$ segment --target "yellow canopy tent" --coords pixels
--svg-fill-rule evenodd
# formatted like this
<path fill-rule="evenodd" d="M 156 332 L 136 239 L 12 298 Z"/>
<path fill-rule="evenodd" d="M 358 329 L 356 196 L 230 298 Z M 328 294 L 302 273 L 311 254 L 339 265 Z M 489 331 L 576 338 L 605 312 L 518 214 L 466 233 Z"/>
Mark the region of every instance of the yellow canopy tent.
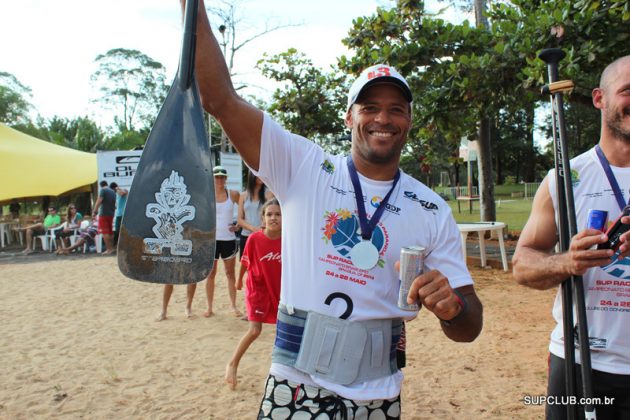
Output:
<path fill-rule="evenodd" d="M 40 140 L 1 124 L 0 125 L 0 203 L 16 198 L 44 196 L 57 196 L 95 183 L 97 179 L 97 167 L 96 154 L 88 153 L 64 147 Z"/>

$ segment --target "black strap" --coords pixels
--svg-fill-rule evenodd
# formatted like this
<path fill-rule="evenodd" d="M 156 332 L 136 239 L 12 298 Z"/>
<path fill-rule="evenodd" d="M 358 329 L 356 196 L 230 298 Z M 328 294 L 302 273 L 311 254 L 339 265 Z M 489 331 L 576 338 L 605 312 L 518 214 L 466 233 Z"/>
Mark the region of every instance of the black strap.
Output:
<path fill-rule="evenodd" d="M 620 209 L 622 212 L 626 205 L 621 190 L 617 181 L 612 171 L 611 167 L 600 146 L 598 143 L 595 147 L 596 152 L 605 173 L 607 177 L 616 199 Z M 628 203 L 630 206 L 630 198 Z"/>
<path fill-rule="evenodd" d="M 383 199 L 369 221 L 368 221 L 364 203 L 363 200 L 363 194 L 360 182 L 356 168 L 350 155 L 347 159 L 347 164 L 351 179 L 354 189 L 361 230 L 361 235 L 364 240 L 370 240 L 374 229 L 378 223 L 388 203 L 388 201 L 400 177 L 400 170 L 397 170 L 392 186 L 387 194 Z"/>
<path fill-rule="evenodd" d="M 318 414 L 327 414 L 331 415 L 330 419 L 334 419 L 336 414 L 340 414 L 341 420 L 348 420 L 348 411 L 347 407 L 342 398 L 335 394 L 322 397 L 318 397 L 314 398 L 314 402 L 317 402 L 320 406 L 319 410 L 315 413 L 313 417 Z"/>

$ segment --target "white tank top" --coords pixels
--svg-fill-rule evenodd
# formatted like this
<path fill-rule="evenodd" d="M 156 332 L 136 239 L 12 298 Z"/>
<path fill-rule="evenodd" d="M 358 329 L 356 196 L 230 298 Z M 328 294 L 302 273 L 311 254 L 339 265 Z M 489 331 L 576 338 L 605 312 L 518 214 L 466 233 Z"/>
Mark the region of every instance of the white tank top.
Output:
<path fill-rule="evenodd" d="M 608 267 L 590 269 L 583 275 L 592 363 L 593 369 L 606 372 L 626 375 L 630 373 L 630 258 L 626 258 Z M 608 211 L 608 226 L 617 219 L 621 212 L 611 187 L 594 149 L 591 149 L 571 160 L 571 166 L 578 231 L 586 229 L 589 209 L 603 210 Z M 550 352 L 564 358 L 562 318 L 562 297 L 559 289 L 554 303 L 553 314 L 557 324 L 551 335 Z M 626 203 L 628 202 L 630 181 L 630 168 L 611 168 L 621 189 Z M 555 174 L 551 170 L 548 175 L 550 192 L 555 209 L 557 207 Z M 576 351 L 576 362 L 580 361 L 579 351 Z"/>
<path fill-rule="evenodd" d="M 235 233 L 229 230 L 229 227 L 232 226 L 234 219 L 234 203 L 231 199 L 229 190 L 226 190 L 227 196 L 227 200 L 223 202 L 216 202 L 216 240 L 227 241 L 236 239 Z"/>

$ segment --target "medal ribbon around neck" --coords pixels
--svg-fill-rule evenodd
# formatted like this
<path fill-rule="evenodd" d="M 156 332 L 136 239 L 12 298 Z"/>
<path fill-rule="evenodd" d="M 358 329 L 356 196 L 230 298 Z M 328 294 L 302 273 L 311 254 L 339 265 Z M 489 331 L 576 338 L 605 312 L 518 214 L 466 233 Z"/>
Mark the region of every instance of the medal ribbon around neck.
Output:
<path fill-rule="evenodd" d="M 363 199 L 363 194 L 360 182 L 356 168 L 350 155 L 347 160 L 347 165 L 354 190 L 358 213 L 362 239 L 360 243 L 355 245 L 351 251 L 351 257 L 353 264 L 362 269 L 370 269 L 374 267 L 378 261 L 378 251 L 371 241 L 372 234 L 374 229 L 378 223 L 388 203 L 388 201 L 400 178 L 400 170 L 397 170 L 392 186 L 387 194 L 382 200 L 370 220 L 368 220 Z"/>
<path fill-rule="evenodd" d="M 622 212 L 626 205 L 621 190 L 617 181 L 613 173 L 610 165 L 601 148 L 598 143 L 595 147 L 596 152 L 603 169 L 608 179 L 610 185 L 612 189 L 619 207 Z M 630 206 L 630 197 L 628 203 Z"/>

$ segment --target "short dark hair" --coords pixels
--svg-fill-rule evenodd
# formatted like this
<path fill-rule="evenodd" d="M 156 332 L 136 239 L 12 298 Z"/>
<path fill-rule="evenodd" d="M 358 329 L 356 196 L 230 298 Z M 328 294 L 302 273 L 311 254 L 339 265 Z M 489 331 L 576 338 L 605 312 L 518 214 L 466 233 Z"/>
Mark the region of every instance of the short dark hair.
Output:
<path fill-rule="evenodd" d="M 102 187 L 107 187 L 108 185 L 107 181 L 103 181 L 105 180 L 101 181 L 99 185 Z"/>
<path fill-rule="evenodd" d="M 112 182 L 112 184 L 111 182 L 109 186 L 111 189 L 115 189 L 119 187 L 118 186 L 116 182 Z"/>

